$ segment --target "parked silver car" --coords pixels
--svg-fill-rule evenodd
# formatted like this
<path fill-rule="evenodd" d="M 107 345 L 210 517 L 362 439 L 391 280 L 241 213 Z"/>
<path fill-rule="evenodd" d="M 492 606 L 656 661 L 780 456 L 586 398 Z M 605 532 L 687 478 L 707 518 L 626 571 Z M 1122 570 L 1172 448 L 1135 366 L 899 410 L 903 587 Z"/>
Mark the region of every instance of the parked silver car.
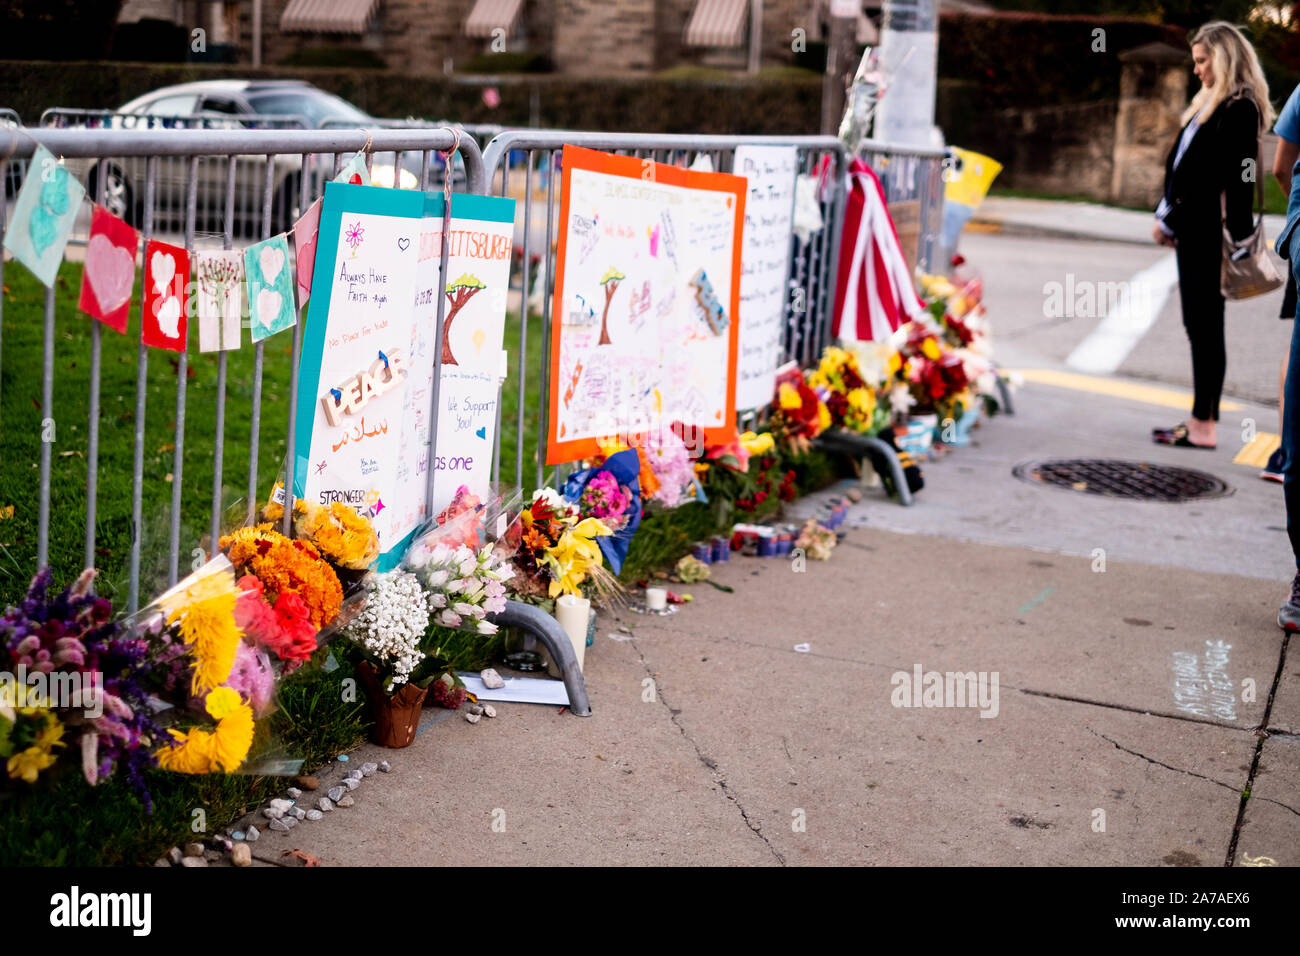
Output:
<path fill-rule="evenodd" d="M 128 102 L 116 111 L 51 109 L 42 116 L 42 125 L 87 128 L 192 128 L 219 129 L 285 128 L 312 129 L 322 127 L 392 125 L 372 118 L 344 100 L 300 81 L 226 79 L 188 83 L 162 88 Z M 86 183 L 90 198 L 97 198 L 102 175 L 105 207 L 138 227 L 143 221 L 147 158 L 129 158 L 67 161 L 68 169 Z M 262 156 L 239 156 L 235 161 L 232 232 L 243 237 L 260 236 L 268 161 Z M 223 156 L 201 156 L 198 163 L 196 193 L 196 229 L 221 229 L 225 222 L 229 160 Z M 155 185 L 154 222 L 156 228 L 178 227 L 183 224 L 190 163 L 185 157 L 160 157 Z M 304 166 L 302 156 L 280 155 L 273 158 L 272 178 L 271 233 L 286 231 L 301 213 L 299 199 Z M 395 177 L 402 188 L 419 188 L 420 154 L 404 153 L 400 170 L 394 168 L 392 155 L 375 154 L 372 164 L 372 183 L 392 187 Z M 324 182 L 333 177 L 333 156 L 308 156 L 309 196 L 320 195 Z M 441 159 L 435 154 L 430 164 L 430 189 L 442 184 Z"/>

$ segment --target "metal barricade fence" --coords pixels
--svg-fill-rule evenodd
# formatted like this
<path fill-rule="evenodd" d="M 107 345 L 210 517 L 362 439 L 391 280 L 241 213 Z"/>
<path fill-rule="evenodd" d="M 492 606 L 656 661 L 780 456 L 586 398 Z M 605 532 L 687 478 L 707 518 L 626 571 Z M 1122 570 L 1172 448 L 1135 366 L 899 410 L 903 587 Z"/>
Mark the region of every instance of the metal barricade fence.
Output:
<path fill-rule="evenodd" d="M 832 186 L 820 198 L 824 227 L 805 244 L 793 238 L 783 343 L 785 360 L 794 360 L 805 366 L 816 359 L 829 336 L 829 316 L 834 304 L 834 264 L 838 253 L 838 222 L 842 213 L 845 151 L 835 137 L 767 136 L 704 136 L 653 134 L 613 134 L 555 130 L 509 130 L 494 138 L 483 153 L 489 186 L 495 195 L 522 197 L 522 210 L 516 213 L 517 261 L 520 289 L 517 354 L 508 346 L 511 402 L 499 400 L 493 479 L 499 482 L 502 447 L 513 443 L 515 457 L 514 484 L 523 487 L 526 460 L 533 458 L 537 486 L 544 484 L 552 305 L 560 191 L 556 182 L 561 151 L 565 143 L 674 164 L 689 165 L 701 156 L 708 156 L 715 171 L 731 172 L 736 147 L 747 145 L 795 146 L 799 171 L 812 174 L 826 158 L 833 164 Z M 541 313 L 533 316 L 528 307 L 535 280 L 540 282 Z M 508 159 L 514 153 L 524 154 L 522 181 Z M 532 368 L 538 373 L 535 409 L 528 390 Z M 530 360 L 529 344 L 540 334 L 540 361 Z M 512 404 L 514 422 L 505 420 L 503 405 Z M 530 436 L 530 418 L 535 415 L 535 428 Z M 537 229 L 544 215 L 544 234 Z"/>
<path fill-rule="evenodd" d="M 300 115 L 244 115 L 204 112 L 184 116 L 56 107 L 42 112 L 40 127 L 56 129 L 112 130 L 186 129 L 190 130 L 311 129 L 309 122 Z M 138 228 L 142 221 L 142 188 L 148 159 L 139 156 L 110 163 L 76 159 L 68 166 L 95 196 L 101 175 L 106 181 L 102 205 Z M 199 157 L 195 174 L 199 181 L 195 226 L 199 240 L 218 240 L 223 227 L 226 156 L 214 154 Z M 155 228 L 184 229 L 186 183 L 189 173 L 189 156 L 163 156 L 159 159 L 153 216 Z M 235 240 L 256 240 L 260 210 L 261 162 L 256 156 L 236 159 L 236 199 L 232 229 Z M 320 180 L 329 179 L 324 163 L 304 166 L 300 157 L 282 157 L 273 204 L 277 233 L 296 211 L 295 176 L 308 175 Z M 89 212 L 83 212 L 75 223 L 70 242 L 85 243 L 89 228 Z"/>
<path fill-rule="evenodd" d="M 134 414 L 104 415 L 100 392 L 104 359 L 103 324 L 75 312 L 75 321 L 89 325 L 89 381 L 84 508 L 84 565 L 107 569 L 100 593 L 111 593 L 119 581 L 114 603 L 134 612 L 140 604 L 143 560 L 163 561 L 145 583 L 146 589 L 177 582 L 181 555 L 203 555 L 203 531 L 207 531 L 207 552 L 214 552 L 229 499 L 246 497 L 238 522 L 251 518 L 283 461 L 293 461 L 301 319 L 290 335 L 267 339 L 241 351 L 199 355 L 176 354 L 174 421 L 148 428 L 149 392 L 161 392 L 168 376 L 150 375 L 150 352 L 138 339 L 144 304 L 132 304 L 132 335 L 138 342 L 130 349 L 125 338 L 111 342 L 110 359 L 136 366 Z M 447 128 L 411 130 L 235 130 L 7 129 L 0 123 L 0 179 L 10 165 L 25 166 L 38 142 L 72 166 L 143 162 L 140 209 L 142 238 L 167 238 L 191 252 L 200 247 L 196 230 L 200 189 L 213 185 L 221 195 L 220 234 L 208 237 L 207 248 L 232 249 L 242 166 L 252 162 L 258 167 L 256 239 L 270 238 L 285 226 L 274 217 L 273 200 L 284 185 L 284 161 L 301 169 L 321 160 L 324 168 L 337 173 L 349 156 L 368 146 L 367 162 L 377 163 L 390 153 L 397 168 L 407 153 L 418 154 L 418 188 L 434 188 L 432 154 L 460 145 L 469 192 L 484 192 L 484 167 L 476 142 Z M 55 370 L 75 367 L 82 353 L 62 344 L 63 356 L 56 355 L 56 285 L 45 291 L 40 396 L 35 414 L 11 412 L 0 425 L 6 456 L 23 457 L 18 447 L 34 443 L 22 434 L 40 436 L 35 568 L 16 561 L 7 549 L 1 549 L 22 577 L 51 563 L 51 467 L 55 436 L 79 431 L 79 423 L 61 420 L 55 394 Z M 101 562 L 97 544 L 101 520 L 121 537 L 127 509 L 119 499 L 99 501 L 101 436 L 106 429 L 118 433 L 129 420 L 135 429 L 130 449 L 130 550 L 123 569 L 119 555 Z M 200 481 L 184 484 L 187 383 L 192 374 L 206 411 L 213 410 L 211 491 Z M 226 434 L 241 435 L 247 430 L 247 496 L 226 489 L 226 464 L 242 465 L 245 455 L 226 447 Z M 159 224 L 164 192 L 179 188 L 183 211 L 179 235 L 164 235 Z M 295 208 L 306 209 L 323 190 L 323 178 L 300 176 L 293 180 Z M 162 455 L 170 451 L 170 472 L 161 481 L 145 477 L 146 441 L 172 437 L 150 460 L 162 471 Z M 82 494 L 65 476 L 57 490 L 59 515 L 78 513 Z M 125 442 L 108 446 L 114 489 L 124 492 Z M 65 572 L 76 547 L 68 522 L 61 519 L 55 544 Z M 219 184 L 204 184 L 198 169 L 203 157 L 221 157 L 225 175 Z M 226 419 L 226 408 L 232 370 L 235 394 L 249 400 L 249 417 Z M 287 405 L 287 421 L 263 431 L 264 391 L 272 409 Z M 161 180 L 163 161 L 180 161 L 187 169 L 179 184 Z M 157 526 L 169 524 L 166 542 L 152 541 L 145 552 L 145 521 Z M 108 177 L 97 177 L 87 198 L 104 202 Z M 0 203 L 0 234 L 5 229 L 9 203 Z M 33 387 L 36 376 L 19 376 L 18 387 Z M 202 506 L 202 494 L 210 495 L 210 511 Z M 292 509 L 286 509 L 284 524 L 287 532 Z"/>
<path fill-rule="evenodd" d="M 895 214 L 896 226 L 901 233 L 915 234 L 918 240 L 916 263 L 925 273 L 946 269 L 949 253 L 941 247 L 945 180 L 944 175 L 947 150 L 905 147 L 869 140 L 860 147 L 858 155 L 871 166 L 881 181 L 887 202 Z"/>

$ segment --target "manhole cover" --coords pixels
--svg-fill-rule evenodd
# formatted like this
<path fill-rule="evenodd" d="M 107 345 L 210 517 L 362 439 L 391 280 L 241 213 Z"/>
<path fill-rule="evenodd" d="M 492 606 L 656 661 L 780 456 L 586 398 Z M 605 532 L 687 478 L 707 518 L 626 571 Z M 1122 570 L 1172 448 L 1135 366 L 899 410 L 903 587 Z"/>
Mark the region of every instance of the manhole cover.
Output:
<path fill-rule="evenodd" d="M 1195 470 L 1136 461 L 1097 459 L 1060 459 L 1024 462 L 1014 467 L 1013 474 L 1022 480 L 1105 496 L 1162 501 L 1182 501 L 1218 497 L 1231 493 L 1231 488 L 1215 476 Z"/>

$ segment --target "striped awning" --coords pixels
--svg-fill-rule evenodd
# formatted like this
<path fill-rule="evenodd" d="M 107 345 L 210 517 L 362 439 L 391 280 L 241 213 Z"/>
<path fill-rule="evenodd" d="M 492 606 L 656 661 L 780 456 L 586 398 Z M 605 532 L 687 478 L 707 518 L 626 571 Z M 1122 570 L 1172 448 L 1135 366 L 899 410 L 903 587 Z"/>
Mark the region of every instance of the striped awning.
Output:
<path fill-rule="evenodd" d="M 376 14 L 380 0 L 290 0 L 281 17 L 280 28 L 283 32 L 302 33 L 365 34 Z"/>
<path fill-rule="evenodd" d="M 685 42 L 688 46 L 709 47 L 739 47 L 744 41 L 747 15 L 751 0 L 698 0 L 685 30 Z"/>
<path fill-rule="evenodd" d="M 488 38 L 493 36 L 493 31 L 499 28 L 504 29 L 506 37 L 512 34 L 523 4 L 523 0 L 476 0 L 465 25 L 465 34 L 470 37 Z"/>

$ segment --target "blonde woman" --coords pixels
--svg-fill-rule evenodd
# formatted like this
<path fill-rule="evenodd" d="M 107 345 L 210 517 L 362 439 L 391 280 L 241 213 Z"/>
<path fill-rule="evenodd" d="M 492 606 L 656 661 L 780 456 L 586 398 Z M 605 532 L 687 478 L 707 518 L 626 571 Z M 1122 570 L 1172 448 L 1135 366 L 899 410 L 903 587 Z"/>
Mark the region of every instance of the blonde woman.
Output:
<path fill-rule="evenodd" d="M 1193 68 L 1202 85 L 1183 116 L 1184 127 L 1167 158 L 1164 194 L 1156 213 L 1155 242 L 1175 248 L 1183 322 L 1191 345 L 1195 402 L 1189 420 L 1175 427 L 1153 430 L 1154 441 L 1185 447 L 1214 449 L 1222 388 L 1226 367 L 1224 332 L 1224 299 L 1219 291 L 1225 207 L 1227 228 L 1235 239 L 1245 239 L 1253 229 L 1252 203 L 1255 191 L 1260 135 L 1274 117 L 1264 77 L 1255 50 L 1236 27 L 1218 20 L 1204 25 L 1192 37 Z"/>

